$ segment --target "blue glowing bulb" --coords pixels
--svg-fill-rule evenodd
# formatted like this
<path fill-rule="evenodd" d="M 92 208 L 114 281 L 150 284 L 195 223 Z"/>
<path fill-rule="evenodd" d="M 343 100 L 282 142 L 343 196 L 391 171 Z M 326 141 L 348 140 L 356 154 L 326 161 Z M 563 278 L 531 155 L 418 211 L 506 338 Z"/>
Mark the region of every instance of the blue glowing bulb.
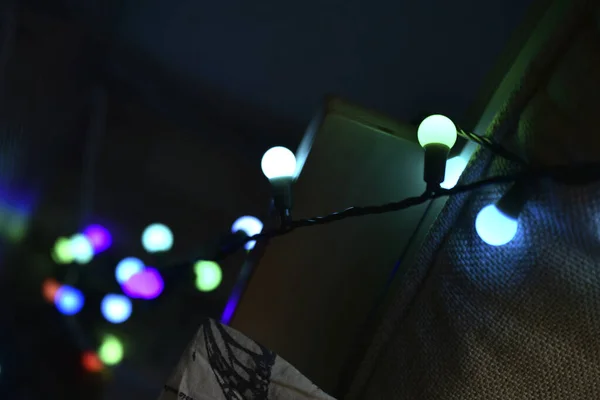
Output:
<path fill-rule="evenodd" d="M 251 216 L 242 216 L 235 221 L 232 226 L 232 233 L 235 233 L 241 230 L 250 237 L 260 233 L 263 228 L 263 224 L 258 218 Z M 250 241 L 245 244 L 245 250 L 251 250 L 255 246 L 256 242 L 254 241 Z"/>
<path fill-rule="evenodd" d="M 125 322 L 130 316 L 132 312 L 132 305 L 130 300 L 126 296 L 115 294 L 107 294 L 103 299 L 101 303 L 101 310 L 102 314 L 106 320 L 114 324 Z"/>
<path fill-rule="evenodd" d="M 134 275 L 140 272 L 144 269 L 144 263 L 140 260 L 131 256 L 120 261 L 117 265 L 115 271 L 115 276 L 118 283 L 122 285 L 130 279 Z"/>
<path fill-rule="evenodd" d="M 475 223 L 475 227 L 478 234 L 481 239 L 488 244 L 495 246 L 501 246 L 511 241 L 517 233 L 518 225 L 517 219 L 510 217 L 499 210 L 495 204 L 484 207 L 478 214 Z"/>
<path fill-rule="evenodd" d="M 142 243 L 145 250 L 151 253 L 158 252 L 162 252 L 170 250 L 173 244 L 173 235 L 170 229 L 164 224 L 155 223 L 148 226 L 144 231 L 142 235 Z"/>
<path fill-rule="evenodd" d="M 62 314 L 67 315 L 74 315 L 78 313 L 83 307 L 84 303 L 84 297 L 81 291 L 77 289 L 67 285 L 62 285 L 57 291 L 54 298 L 55 304 L 57 308 Z"/>

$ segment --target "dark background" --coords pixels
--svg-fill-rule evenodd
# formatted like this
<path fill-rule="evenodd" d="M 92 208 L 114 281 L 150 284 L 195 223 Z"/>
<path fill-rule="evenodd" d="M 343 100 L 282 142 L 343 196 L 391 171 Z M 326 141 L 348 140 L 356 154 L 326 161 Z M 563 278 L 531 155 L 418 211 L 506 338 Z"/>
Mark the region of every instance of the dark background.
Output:
<path fill-rule="evenodd" d="M 332 92 L 405 121 L 416 122 L 426 113 L 441 112 L 468 126 L 489 74 L 498 63 L 511 35 L 525 15 L 528 1 L 384 1 L 224 2 L 146 0 L 8 1 L 1 2 L 0 73 L 0 202 L 4 227 L 21 220 L 25 233 L 17 240 L 4 236 L 0 253 L 0 385 L 3 399 L 66 398 L 154 398 L 203 315 L 219 316 L 244 257 L 240 253 L 224 262 L 225 281 L 217 291 L 202 295 L 194 287 L 190 268 L 169 272 L 166 290 L 155 302 L 135 302 L 133 318 L 118 327 L 104 322 L 96 306 L 104 293 L 117 290 L 111 279 L 116 261 L 125 256 L 140 256 L 152 264 L 168 265 L 191 253 L 210 238 L 227 230 L 239 215 L 266 215 L 270 190 L 259 169 L 260 155 L 273 144 L 294 147 L 325 94 Z M 62 281 L 69 267 L 54 265 L 49 252 L 56 237 L 74 233 L 93 221 L 103 224 L 113 232 L 114 247 L 91 263 L 78 269 L 78 286 L 87 296 L 86 308 L 77 317 L 65 318 L 41 298 L 41 283 L 50 276 Z M 124 363 L 96 375 L 83 370 L 80 361 L 82 349 L 95 349 L 99 337 L 108 330 L 120 334 L 127 348 Z M 175 248 L 159 260 L 145 255 L 138 239 L 144 226 L 155 220 L 169 224 L 175 235 Z"/>

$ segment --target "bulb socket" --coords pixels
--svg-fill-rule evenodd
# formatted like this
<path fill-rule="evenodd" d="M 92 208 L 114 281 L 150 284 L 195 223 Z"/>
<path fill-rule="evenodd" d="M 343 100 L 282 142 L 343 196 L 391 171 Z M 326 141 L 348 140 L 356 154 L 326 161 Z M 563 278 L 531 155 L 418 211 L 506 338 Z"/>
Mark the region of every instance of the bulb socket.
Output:
<path fill-rule="evenodd" d="M 424 146 L 425 153 L 424 160 L 424 180 L 429 188 L 438 188 L 445 178 L 446 166 L 447 159 L 450 149 L 449 147 L 443 144 L 435 143 Z"/>
<path fill-rule="evenodd" d="M 521 180 L 514 183 L 502 197 L 501 199 L 496 202 L 496 207 L 504 214 L 512 218 L 517 219 L 524 208 L 531 195 L 533 189 L 531 183 L 532 182 Z"/>
<path fill-rule="evenodd" d="M 292 191 L 293 177 L 282 177 L 270 179 L 272 190 L 273 203 L 276 209 L 281 212 L 286 211 L 288 212 L 292 209 L 293 203 Z"/>

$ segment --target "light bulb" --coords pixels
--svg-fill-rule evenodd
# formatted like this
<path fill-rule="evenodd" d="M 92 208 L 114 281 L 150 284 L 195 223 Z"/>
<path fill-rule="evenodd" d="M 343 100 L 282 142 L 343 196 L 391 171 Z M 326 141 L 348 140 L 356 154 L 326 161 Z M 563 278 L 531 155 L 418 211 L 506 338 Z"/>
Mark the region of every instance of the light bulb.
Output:
<path fill-rule="evenodd" d="M 136 258 L 132 257 L 127 257 L 118 263 L 115 269 L 115 276 L 118 283 L 122 285 L 126 283 L 132 276 L 140 272 L 144 269 L 144 263 L 140 260 Z"/>
<path fill-rule="evenodd" d="M 197 261 L 194 266 L 194 271 L 196 275 L 196 286 L 199 291 L 205 292 L 209 292 L 214 290 L 221 284 L 222 278 L 222 271 L 220 267 L 216 262 L 212 261 Z"/>
<path fill-rule="evenodd" d="M 233 224 L 231 229 L 233 234 L 241 230 L 248 236 L 250 237 L 260 233 L 263 228 L 263 224 L 258 218 L 251 216 L 242 216 L 236 220 Z M 255 245 L 257 241 L 249 241 L 244 246 L 246 250 L 251 250 Z"/>
<path fill-rule="evenodd" d="M 145 250 L 151 253 L 168 251 L 173 247 L 173 235 L 170 229 L 165 224 L 155 223 L 146 227 L 142 235 L 142 244 Z"/>
<path fill-rule="evenodd" d="M 52 253 L 52 257 L 56 263 L 61 264 L 66 264 L 70 263 L 74 261 L 74 256 L 71 250 L 71 244 L 70 239 L 63 237 L 59 237 L 55 243 Z"/>
<path fill-rule="evenodd" d="M 457 140 L 457 132 L 456 127 L 452 121 L 447 117 L 442 115 L 436 114 L 437 115 L 432 115 L 424 119 L 419 126 L 417 134 L 419 143 L 423 148 L 431 144 L 441 144 L 446 146 L 451 149 Z"/>
<path fill-rule="evenodd" d="M 70 240 L 70 251 L 73 257 L 75 262 L 79 264 L 86 264 L 90 262 L 93 258 L 94 254 L 94 250 L 92 244 L 85 235 L 81 234 L 77 234 L 72 236 Z"/>
<path fill-rule="evenodd" d="M 269 180 L 280 178 L 291 178 L 294 176 L 296 168 L 296 159 L 294 153 L 284 147 L 279 146 L 269 149 L 263 156 L 261 162 L 261 167 L 264 174 Z"/>
<path fill-rule="evenodd" d="M 126 321 L 131 316 L 132 310 L 132 305 L 130 300 L 125 296 L 117 294 L 106 294 L 101 303 L 101 310 L 102 314 L 106 320 L 114 324 L 118 324 Z"/>
<path fill-rule="evenodd" d="M 67 315 L 74 315 L 78 313 L 83 308 L 84 302 L 84 297 L 81 291 L 73 287 L 67 285 L 63 285 L 56 291 L 54 301 L 57 308 L 62 314 Z"/>
<path fill-rule="evenodd" d="M 476 231 L 481 239 L 486 243 L 495 246 L 501 246 L 511 241 L 517 233 L 518 227 L 518 223 L 517 219 L 509 216 L 501 211 L 494 203 L 483 208 L 478 214 L 476 218 L 475 225 Z"/>
<path fill-rule="evenodd" d="M 123 346 L 120 340 L 116 337 L 111 335 L 107 335 L 104 339 L 100 347 L 97 352 L 98 356 L 103 363 L 107 365 L 112 366 L 116 365 L 121 362 L 123 358 L 124 352 Z"/>

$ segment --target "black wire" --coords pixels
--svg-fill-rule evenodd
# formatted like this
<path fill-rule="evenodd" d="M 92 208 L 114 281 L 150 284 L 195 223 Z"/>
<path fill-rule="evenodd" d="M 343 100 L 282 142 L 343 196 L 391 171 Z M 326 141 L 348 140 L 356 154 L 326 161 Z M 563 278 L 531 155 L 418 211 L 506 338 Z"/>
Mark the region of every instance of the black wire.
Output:
<path fill-rule="evenodd" d="M 465 131 L 461 129 L 457 130 L 458 135 L 476 143 L 490 150 L 495 154 L 508 160 L 516 162 L 522 165 L 526 165 L 526 161 L 519 156 L 513 153 L 498 143 L 487 137 L 481 136 L 474 133 Z"/>
<path fill-rule="evenodd" d="M 427 191 L 420 196 L 410 197 L 399 201 L 381 205 L 357 207 L 352 207 L 327 215 L 292 221 L 287 227 L 268 231 L 250 237 L 245 241 L 260 240 L 281 236 L 291 232 L 296 229 L 310 226 L 327 224 L 348 218 L 380 214 L 402 210 L 439 198 L 468 192 L 492 185 L 511 183 L 520 180 L 536 180 L 544 178 L 551 178 L 558 182 L 573 185 L 588 184 L 600 180 L 600 163 L 584 164 L 570 166 L 556 166 L 534 169 L 529 169 L 515 174 L 499 176 L 495 176 L 471 183 L 456 186 L 450 189 L 439 189 L 433 192 Z"/>

